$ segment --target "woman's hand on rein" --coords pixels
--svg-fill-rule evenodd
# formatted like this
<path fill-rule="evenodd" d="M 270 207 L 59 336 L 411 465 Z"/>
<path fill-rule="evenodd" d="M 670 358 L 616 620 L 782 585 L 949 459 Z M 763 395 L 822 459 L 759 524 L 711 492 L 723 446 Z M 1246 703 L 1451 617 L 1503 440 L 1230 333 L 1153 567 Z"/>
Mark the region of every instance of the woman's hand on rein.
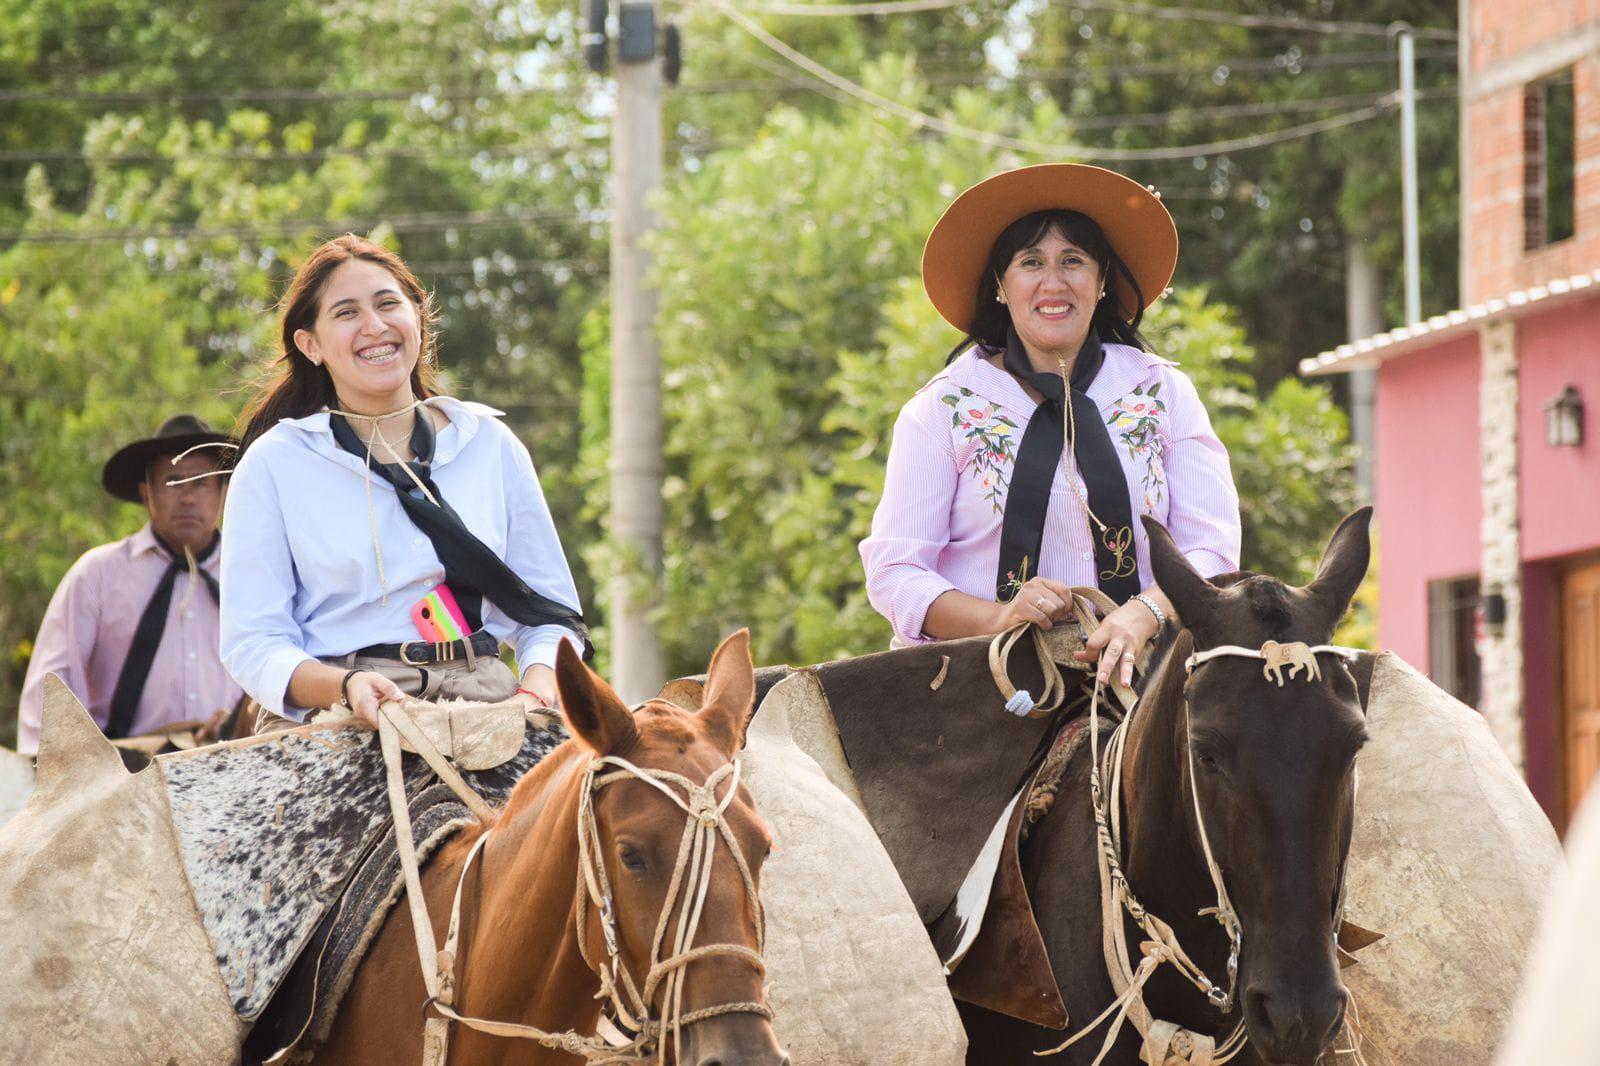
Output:
<path fill-rule="evenodd" d="M 362 671 L 351 676 L 345 688 L 350 709 L 356 716 L 376 729 L 378 725 L 380 704 L 389 701 L 402 701 L 407 697 L 392 679 L 372 671 Z"/>
<path fill-rule="evenodd" d="M 995 632 L 1001 632 L 1023 622 L 1030 622 L 1042 629 L 1051 629 L 1056 620 L 1066 617 L 1071 610 L 1072 594 L 1069 586 L 1051 579 L 1035 577 L 1023 584 L 1009 601 L 999 604 L 1000 613 Z"/>
<path fill-rule="evenodd" d="M 1120 679 L 1123 686 L 1131 685 L 1135 663 L 1144 646 L 1159 631 L 1159 625 L 1150 609 L 1137 600 L 1131 600 L 1107 615 L 1086 641 L 1084 648 L 1073 655 L 1078 661 L 1087 662 L 1098 658 L 1097 680 L 1105 684 L 1112 676 L 1112 672 L 1120 667 Z"/>

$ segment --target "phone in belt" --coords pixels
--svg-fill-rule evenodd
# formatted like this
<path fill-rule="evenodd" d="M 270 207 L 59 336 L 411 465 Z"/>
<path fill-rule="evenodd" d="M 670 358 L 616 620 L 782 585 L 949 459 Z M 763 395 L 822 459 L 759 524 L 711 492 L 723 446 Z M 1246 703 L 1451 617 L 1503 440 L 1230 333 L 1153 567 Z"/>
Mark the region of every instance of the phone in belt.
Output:
<path fill-rule="evenodd" d="M 447 585 L 442 583 L 411 607 L 410 613 L 416 629 L 423 640 L 436 643 L 470 639 L 471 629 L 452 592 Z"/>

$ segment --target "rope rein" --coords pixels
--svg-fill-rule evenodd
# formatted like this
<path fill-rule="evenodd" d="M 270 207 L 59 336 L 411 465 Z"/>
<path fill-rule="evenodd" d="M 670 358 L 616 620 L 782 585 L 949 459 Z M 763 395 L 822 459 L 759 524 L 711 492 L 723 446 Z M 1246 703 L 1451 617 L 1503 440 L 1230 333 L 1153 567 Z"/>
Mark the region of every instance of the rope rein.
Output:
<path fill-rule="evenodd" d="M 1248 1041 L 1243 1014 L 1223 1040 L 1154 1017 L 1144 1002 L 1144 987 L 1162 965 L 1170 965 L 1225 1016 L 1235 1008 L 1243 932 L 1209 837 L 1195 782 L 1190 705 L 1185 697 L 1185 748 L 1192 801 L 1202 852 L 1218 903 L 1197 913 L 1215 918 L 1229 944 L 1224 981 L 1215 981 L 1185 952 L 1173 928 L 1139 903 L 1122 866 L 1123 842 L 1121 802 L 1126 740 L 1134 708 L 1115 726 L 1101 751 L 1099 709 L 1105 684 L 1095 679 L 1089 708 L 1090 798 L 1096 829 L 1104 957 L 1116 997 L 1097 1017 L 1055 1048 L 1034 1053 L 1041 1056 L 1058 1054 L 1078 1042 L 1109 1019 L 1111 1023 L 1092 1066 L 1099 1066 L 1111 1052 L 1124 1024 L 1131 1021 L 1143 1040 L 1141 1057 L 1153 1066 L 1221 1066 L 1242 1052 Z M 1258 650 L 1229 644 L 1191 655 L 1185 662 L 1185 673 L 1222 656 L 1262 660 L 1264 677 L 1282 686 L 1285 678 L 1320 679 L 1317 654 L 1333 654 L 1349 661 L 1360 655 L 1357 649 L 1331 645 L 1281 644 L 1269 640 Z M 1006 675 L 1005 664 L 1024 625 L 997 635 L 990 645 L 990 668 L 1010 713 L 1044 716 L 1063 704 L 1065 686 L 1037 628 L 1029 625 L 1046 676 L 1041 705 L 1036 708 L 1027 691 L 1017 691 Z M 1075 589 L 1072 607 L 1086 637 L 1098 625 L 1094 610 L 1106 606 Z M 1128 947 L 1124 913 L 1145 933 L 1137 966 Z M 1337 908 L 1342 912 L 1345 867 L 1341 867 Z M 1350 1049 L 1339 1052 L 1361 1058 L 1352 1036 Z M 1012 707 L 1026 701 L 1025 711 Z"/>
<path fill-rule="evenodd" d="M 584 1058 L 597 1066 L 665 1060 L 669 1032 L 675 1054 L 681 1054 L 682 1029 L 701 1020 L 732 1013 L 752 1013 L 771 1021 L 771 1009 L 759 1002 L 731 1002 L 685 1012 L 682 1004 L 687 966 L 708 957 L 744 958 L 764 974 L 764 914 L 753 875 L 724 815 L 739 789 L 741 763 L 736 757 L 717 769 L 700 785 L 672 771 L 642 768 L 616 756 L 595 757 L 583 771 L 578 812 L 578 869 L 575 922 L 580 956 L 601 982 L 596 998 L 607 999 L 616 1021 L 601 1015 L 598 1035 L 545 1031 L 534 1026 L 483 1019 L 456 1012 L 455 997 L 461 909 L 467 876 L 493 830 L 486 830 L 474 844 L 459 873 L 443 950 L 435 950 L 432 925 L 422 892 L 400 766 L 401 734 L 482 820 L 493 815 L 485 802 L 466 784 L 399 703 L 385 703 L 380 714 L 380 739 L 386 764 L 390 802 L 425 987 L 423 1066 L 446 1066 L 450 1022 L 490 1035 L 528 1040 Z M 606 872 L 594 804 L 596 794 L 610 783 L 636 779 L 662 792 L 687 815 L 685 829 L 653 939 L 650 963 L 641 993 L 621 958 L 611 885 Z M 755 921 L 757 949 L 735 944 L 693 945 L 709 893 L 718 837 L 726 844 L 738 868 Z M 587 907 L 593 905 L 599 914 L 607 958 L 601 964 L 592 957 L 587 935 Z M 663 959 L 661 950 L 675 914 L 680 916 L 671 954 Z M 663 993 L 661 1017 L 650 1015 L 656 992 Z M 727 794 L 718 800 L 717 787 L 727 781 Z"/>

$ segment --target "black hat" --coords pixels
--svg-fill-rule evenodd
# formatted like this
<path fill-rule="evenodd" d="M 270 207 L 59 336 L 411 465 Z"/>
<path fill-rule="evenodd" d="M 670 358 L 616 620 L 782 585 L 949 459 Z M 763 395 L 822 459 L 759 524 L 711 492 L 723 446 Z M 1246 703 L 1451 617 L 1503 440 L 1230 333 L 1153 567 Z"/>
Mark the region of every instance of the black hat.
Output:
<path fill-rule="evenodd" d="M 175 456 L 197 445 L 213 443 L 233 443 L 227 434 L 217 432 L 195 415 L 185 413 L 172 416 L 162 423 L 153 437 L 136 441 L 118 450 L 106 463 L 102 472 L 102 487 L 112 496 L 129 502 L 140 503 L 139 485 L 144 482 L 150 461 L 162 456 Z M 224 449 L 214 449 L 219 460 L 223 457 Z"/>

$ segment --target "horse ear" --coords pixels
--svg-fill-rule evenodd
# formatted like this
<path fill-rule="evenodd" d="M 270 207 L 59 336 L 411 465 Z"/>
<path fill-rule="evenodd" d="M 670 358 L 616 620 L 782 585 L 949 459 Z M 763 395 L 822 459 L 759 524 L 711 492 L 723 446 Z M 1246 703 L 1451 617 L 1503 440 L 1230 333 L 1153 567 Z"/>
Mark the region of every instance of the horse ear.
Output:
<path fill-rule="evenodd" d="M 609 685 L 590 670 L 570 643 L 563 640 L 558 648 L 555 672 L 562 710 L 570 732 L 601 755 L 616 754 L 626 750 L 637 736 L 637 728 L 632 713 Z"/>
<path fill-rule="evenodd" d="M 1370 562 L 1370 539 L 1369 530 L 1373 509 L 1367 506 L 1354 511 L 1342 521 L 1331 537 L 1323 555 L 1316 574 L 1307 591 L 1325 610 L 1330 632 L 1343 616 L 1366 573 Z"/>
<path fill-rule="evenodd" d="M 715 652 L 708 668 L 702 708 L 699 713 L 708 732 L 730 758 L 743 744 L 746 725 L 754 707 L 755 685 L 748 629 L 741 629 L 724 640 Z"/>
<path fill-rule="evenodd" d="M 1210 609 L 1216 595 L 1216 589 L 1194 569 L 1163 525 L 1146 514 L 1142 518 L 1148 539 L 1152 572 L 1158 586 L 1171 602 L 1179 617 L 1178 621 L 1185 627 L 1196 630 L 1210 615 Z"/>

